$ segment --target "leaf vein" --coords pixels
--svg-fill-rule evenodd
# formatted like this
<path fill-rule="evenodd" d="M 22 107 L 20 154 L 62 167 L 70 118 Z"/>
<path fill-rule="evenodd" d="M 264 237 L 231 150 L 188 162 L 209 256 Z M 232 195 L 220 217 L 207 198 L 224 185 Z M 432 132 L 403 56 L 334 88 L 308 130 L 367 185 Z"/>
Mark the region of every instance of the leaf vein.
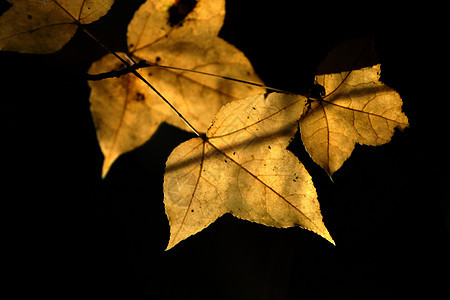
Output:
<path fill-rule="evenodd" d="M 213 139 L 221 138 L 232 135 L 244 130 L 250 133 L 248 130 L 248 129 L 261 123 L 269 119 L 283 111 L 296 104 L 301 101 L 300 99 L 284 107 L 273 113 L 268 116 L 264 117 L 257 121 L 249 125 L 247 125 L 241 128 L 234 131 L 229 132 L 225 134 L 212 136 L 213 137 L 208 137 L 210 140 Z"/>

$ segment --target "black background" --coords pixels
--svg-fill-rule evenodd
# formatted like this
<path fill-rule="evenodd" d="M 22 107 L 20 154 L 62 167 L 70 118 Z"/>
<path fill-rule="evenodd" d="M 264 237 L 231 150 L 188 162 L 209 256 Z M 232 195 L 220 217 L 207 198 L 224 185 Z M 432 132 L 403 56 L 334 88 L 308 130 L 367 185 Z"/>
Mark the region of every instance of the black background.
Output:
<path fill-rule="evenodd" d="M 175 146 L 193 135 L 164 124 L 145 145 L 123 156 L 116 162 L 105 180 L 100 179 L 102 159 L 89 109 L 89 89 L 82 77 L 92 63 L 106 53 L 81 31 L 58 53 L 50 55 L 36 55 L 0 52 L 1 86 L 2 179 L 4 225 L 3 246 L 8 252 L 4 259 L 17 296 L 27 292 L 66 299 L 71 296 L 105 299 L 391 299 L 421 296 L 431 299 L 447 294 L 450 230 L 447 145 L 448 133 L 445 84 L 437 74 L 443 67 L 446 38 L 438 21 L 425 18 L 443 9 L 438 7 L 400 7 L 381 3 L 353 6 L 340 3 L 305 3 L 283 0 L 270 2 L 228 0 L 225 23 L 220 35 L 243 51 L 267 85 L 290 90 L 300 90 L 311 84 L 316 67 L 332 47 L 347 39 L 370 34 L 375 37 L 382 66 L 382 80 L 401 94 L 411 127 L 395 134 L 391 143 L 377 147 L 357 147 L 351 157 L 335 175 L 333 184 L 324 172 L 310 160 L 298 138 L 291 145 L 312 176 L 318 193 L 325 224 L 336 242 L 336 247 L 308 231 L 295 228 L 281 230 L 250 223 L 226 215 L 200 233 L 165 253 L 169 237 L 168 221 L 164 213 L 162 185 L 165 161 Z M 109 14 L 87 28 L 114 50 L 126 50 L 126 27 L 141 1 L 117 1 Z"/>

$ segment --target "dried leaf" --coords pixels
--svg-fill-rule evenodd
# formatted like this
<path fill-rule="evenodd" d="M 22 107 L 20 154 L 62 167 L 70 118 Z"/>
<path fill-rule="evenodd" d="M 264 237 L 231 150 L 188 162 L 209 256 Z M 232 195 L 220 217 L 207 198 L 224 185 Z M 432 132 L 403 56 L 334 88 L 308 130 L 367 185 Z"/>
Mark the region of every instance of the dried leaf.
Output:
<path fill-rule="evenodd" d="M 0 50 L 14 51 L 26 53 L 34 53 L 43 54 L 56 52 L 70 40 L 75 33 L 78 26 L 76 20 L 82 24 L 86 24 L 94 22 L 107 13 L 115 0 L 55 0 L 43 2 L 35 0 L 31 1 L 27 0 L 8 0 L 13 6 L 0 17 Z"/>
<path fill-rule="evenodd" d="M 256 82 L 261 82 L 243 53 L 216 35 L 222 26 L 225 10 L 223 1 L 197 1 L 191 11 L 175 25 L 171 25 L 171 12 L 175 5 L 187 1 L 167 0 L 163 1 L 148 1 L 139 8 L 128 27 L 128 40 L 131 56 L 138 60 L 144 58 L 147 62 L 206 72 Z M 105 158 L 103 168 L 103 177 L 107 172 L 118 156 L 141 145 L 151 137 L 162 121 L 189 130 L 185 123 L 155 94 L 137 78 L 130 74 L 119 78 L 90 82 L 90 86 L 92 90 L 90 98 L 92 112 L 97 129 L 98 139 Z M 219 78 L 179 71 L 157 68 L 150 68 L 139 71 L 155 88 L 165 96 L 198 131 L 205 132 L 216 112 L 227 102 L 265 91 L 264 89 L 235 83 Z M 111 54 L 92 64 L 89 73 L 100 73 L 122 68 L 120 63 Z"/>
<path fill-rule="evenodd" d="M 402 101 L 398 93 L 379 81 L 380 71 L 380 64 L 352 71 L 346 78 L 348 72 L 316 76 L 316 82 L 324 87 L 326 91 L 335 91 L 323 100 L 313 102 L 310 110 L 299 122 L 302 140 L 306 149 L 314 161 L 327 171 L 330 177 L 337 171 L 351 154 L 356 143 L 375 146 L 389 142 L 396 128 L 403 129 L 408 127 L 408 119 L 402 111 Z"/>
<path fill-rule="evenodd" d="M 306 98 L 302 96 L 272 93 L 267 96 L 261 94 L 236 101 L 226 105 L 219 111 L 206 135 L 206 139 L 196 138 L 183 143 L 174 150 L 167 161 L 164 182 L 165 206 L 171 229 L 169 249 L 181 241 L 205 228 L 223 214 L 230 213 L 239 218 L 269 226 L 282 227 L 300 226 L 316 233 L 333 243 L 332 238 L 323 223 L 316 192 L 309 174 L 296 156 L 286 149 L 296 131 L 298 118 L 305 107 Z"/>

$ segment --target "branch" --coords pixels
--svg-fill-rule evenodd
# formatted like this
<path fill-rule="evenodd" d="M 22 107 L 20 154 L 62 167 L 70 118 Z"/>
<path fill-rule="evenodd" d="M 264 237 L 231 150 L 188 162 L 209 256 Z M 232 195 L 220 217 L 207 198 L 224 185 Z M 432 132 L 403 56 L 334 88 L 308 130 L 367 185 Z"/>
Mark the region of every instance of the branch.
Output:
<path fill-rule="evenodd" d="M 97 81 L 109 78 L 118 78 L 124 75 L 131 73 L 136 70 L 145 67 L 147 67 L 152 66 L 145 61 L 146 60 L 142 60 L 137 63 L 123 69 L 119 70 L 113 70 L 111 71 L 98 74 L 86 74 L 85 77 L 86 80 Z"/>

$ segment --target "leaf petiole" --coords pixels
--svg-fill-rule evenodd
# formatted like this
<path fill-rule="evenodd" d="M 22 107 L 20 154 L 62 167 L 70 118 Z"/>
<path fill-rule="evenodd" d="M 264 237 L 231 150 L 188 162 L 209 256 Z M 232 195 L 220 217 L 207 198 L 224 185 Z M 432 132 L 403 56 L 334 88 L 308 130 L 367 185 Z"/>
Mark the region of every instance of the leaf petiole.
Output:
<path fill-rule="evenodd" d="M 292 92 L 272 87 L 262 84 L 245 80 L 235 78 L 206 72 L 189 69 L 182 68 L 164 65 L 160 65 L 155 63 L 151 63 L 146 67 L 151 67 L 164 69 L 180 71 L 193 73 L 208 76 L 225 79 L 226 80 L 233 81 L 245 84 L 259 87 L 267 89 L 274 92 L 278 92 L 288 94 L 298 94 L 293 92 Z"/>

